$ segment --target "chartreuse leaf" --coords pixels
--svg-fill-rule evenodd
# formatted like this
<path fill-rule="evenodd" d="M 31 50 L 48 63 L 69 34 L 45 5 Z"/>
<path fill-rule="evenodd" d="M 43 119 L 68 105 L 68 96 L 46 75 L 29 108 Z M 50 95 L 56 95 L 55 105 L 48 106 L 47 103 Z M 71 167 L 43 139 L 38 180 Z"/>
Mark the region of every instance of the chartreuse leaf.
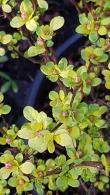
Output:
<path fill-rule="evenodd" d="M 38 112 L 33 108 L 30 106 L 26 106 L 23 111 L 24 116 L 27 120 L 31 121 L 36 120 L 38 116 Z"/>
<path fill-rule="evenodd" d="M 10 25 L 10 26 L 14 28 L 18 28 L 22 27 L 25 23 L 25 22 L 20 16 L 16 16 L 11 20 Z"/>
<path fill-rule="evenodd" d="M 40 8 L 43 8 L 47 10 L 48 8 L 48 3 L 44 0 L 37 0 L 38 4 Z"/>
<path fill-rule="evenodd" d="M 35 31 L 37 27 L 37 23 L 36 22 L 33 18 L 27 22 L 26 23 L 26 28 L 31 31 Z"/>
<path fill-rule="evenodd" d="M 108 163 L 108 161 L 105 155 L 103 153 L 101 156 L 101 161 L 103 165 L 105 168 L 106 177 L 107 176 L 109 176 L 110 167 Z"/>
<path fill-rule="evenodd" d="M 3 12 L 8 13 L 10 13 L 12 10 L 11 6 L 8 4 L 3 4 L 2 7 Z"/>
<path fill-rule="evenodd" d="M 28 161 L 25 162 L 21 165 L 20 166 L 21 171 L 25 174 L 31 174 L 35 167 L 36 166 L 32 165 L 34 164 Z"/>
<path fill-rule="evenodd" d="M 5 49 L 1 47 L 0 48 L 0 56 L 4 56 L 5 54 Z"/>
<path fill-rule="evenodd" d="M 28 55 L 29 57 L 33 57 L 43 53 L 45 52 L 45 48 L 42 46 L 39 45 L 35 46 L 31 46 L 28 50 Z"/>
<path fill-rule="evenodd" d="M 60 16 L 57 16 L 53 18 L 50 23 L 50 28 L 54 31 L 55 31 L 61 28 L 64 24 L 64 18 Z"/>

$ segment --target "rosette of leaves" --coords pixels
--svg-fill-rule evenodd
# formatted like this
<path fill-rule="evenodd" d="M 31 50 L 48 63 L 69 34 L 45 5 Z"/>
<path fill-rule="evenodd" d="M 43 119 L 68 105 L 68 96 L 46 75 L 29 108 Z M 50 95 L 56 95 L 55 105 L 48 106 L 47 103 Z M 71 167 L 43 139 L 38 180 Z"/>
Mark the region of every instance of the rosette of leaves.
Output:
<path fill-rule="evenodd" d="M 87 16 L 85 15 L 87 14 L 83 13 L 79 15 L 79 19 L 80 25 L 76 28 L 76 32 L 77 32 L 86 36 L 88 35 L 89 36 L 89 40 L 94 43 L 97 41 L 100 36 L 104 36 L 108 35 L 109 37 L 109 30 L 108 30 L 106 25 L 104 24 L 106 23 L 105 20 L 107 21 L 107 18 L 103 19 L 101 9 L 99 8 L 94 9 L 96 10 L 92 10 L 92 11 L 90 14 L 89 12 Z"/>
<path fill-rule="evenodd" d="M 57 16 L 55 17 L 51 20 L 49 25 L 42 25 L 37 28 L 36 32 L 38 36 L 44 40 L 47 40 L 45 41 L 50 40 L 53 38 L 54 32 L 55 31 L 61 28 L 64 24 L 64 18 L 60 16 Z"/>
<path fill-rule="evenodd" d="M 8 181 L 8 185 L 12 187 L 16 188 L 16 192 L 19 194 L 22 194 L 23 192 L 30 191 L 33 189 L 33 183 L 31 182 L 30 181 L 28 177 L 21 174 L 15 177 L 11 177 Z"/>
<path fill-rule="evenodd" d="M 67 118 L 69 117 L 70 105 L 72 97 L 72 93 L 71 92 L 67 94 L 65 94 L 63 90 L 60 90 L 59 93 L 55 92 L 56 91 L 52 91 L 49 93 L 49 97 L 51 101 L 50 102 L 50 106 L 52 106 L 53 115 L 57 122 L 60 118 L 60 121 L 64 122 L 66 119 Z"/>
<path fill-rule="evenodd" d="M 101 83 L 101 79 L 97 77 L 97 75 L 93 72 L 88 73 L 88 70 L 86 66 L 82 66 L 80 67 L 75 71 L 71 71 L 71 74 L 68 74 L 68 77 L 63 79 L 62 80 L 65 86 L 66 84 L 66 87 L 71 87 L 73 88 L 73 92 L 75 88 L 79 88 L 79 90 L 82 90 L 84 94 L 85 94 L 89 95 L 92 87 L 96 87 L 97 86 Z"/>
<path fill-rule="evenodd" d="M 9 152 L 8 153 L 4 153 L 4 154 L 0 156 L 0 163 L 4 164 L 4 165 L 0 170 L 0 178 L 5 179 L 6 179 L 11 175 L 9 174 L 16 173 L 18 174 L 18 170 L 19 164 L 12 154 Z"/>
<path fill-rule="evenodd" d="M 97 126 L 95 127 L 102 128 L 104 125 L 105 127 L 105 120 L 104 120 L 100 117 L 107 111 L 107 107 L 105 106 L 100 106 L 97 104 L 92 104 L 88 105 L 88 112 L 86 113 L 84 121 L 79 125 L 81 129 L 82 128 L 91 127 Z"/>
<path fill-rule="evenodd" d="M 12 125 L 9 129 L 5 128 L 2 129 L 2 133 L 3 135 L 4 136 L 0 137 L 0 145 L 6 145 L 7 144 L 11 146 L 13 145 L 13 142 L 17 136 L 17 130 L 18 130 L 16 126 L 14 125 Z"/>
<path fill-rule="evenodd" d="M 79 164 L 85 161 L 97 161 L 99 157 L 97 157 L 99 156 L 95 154 L 92 144 L 92 140 L 90 136 L 88 134 L 84 133 L 80 136 L 78 143 L 77 141 L 77 144 L 73 147 L 75 148 L 68 147 L 66 148 L 67 152 L 67 154 L 70 158 L 71 159 L 73 160 L 73 163 L 78 164 Z"/>
<path fill-rule="evenodd" d="M 94 46 L 91 46 L 87 47 L 81 51 L 81 55 L 83 59 L 86 63 L 86 66 L 89 66 L 90 63 L 97 65 L 97 64 L 105 62 L 108 60 L 108 55 L 105 53 L 104 52 L 102 49 L 103 48 L 95 48 Z"/>
<path fill-rule="evenodd" d="M 37 18 L 34 16 L 35 10 L 34 6 L 32 2 L 33 1 L 27 0 L 23 0 L 20 5 L 20 15 L 16 16 L 12 19 L 10 23 L 11 27 L 15 28 L 19 28 L 23 26 L 24 25 L 26 25 L 26 28 L 31 31 L 35 31 L 37 27 L 37 22 L 38 16 Z"/>
<path fill-rule="evenodd" d="M 61 127 L 54 132 L 52 134 L 51 129 L 54 128 L 55 124 L 52 124 L 52 119 L 50 118 L 43 112 L 38 113 L 37 111 L 30 107 L 26 107 L 24 110 L 24 115 L 30 122 L 23 126 L 19 132 L 18 130 L 18 135 L 19 137 L 24 139 L 28 139 L 28 143 L 30 147 L 31 148 L 41 153 L 48 149 L 49 152 L 52 153 L 56 150 L 55 149 L 54 141 L 58 143 L 58 144 L 62 146 L 71 145 L 72 143 L 71 137 L 70 137 L 66 128 L 65 127 Z M 66 142 L 65 140 L 66 138 Z"/>
<path fill-rule="evenodd" d="M 68 63 L 66 59 L 67 58 L 63 58 L 59 61 L 58 65 L 53 63 L 52 61 L 48 62 L 46 65 L 42 65 L 41 67 L 41 71 L 47 76 L 47 78 L 53 82 L 56 82 L 58 79 L 63 78 L 61 79 L 65 78 L 68 78 L 69 75 L 73 73 L 72 72 L 73 66 L 72 65 L 68 65 Z"/>
<path fill-rule="evenodd" d="M 4 105 L 3 100 L 4 102 L 4 97 L 2 93 L 0 93 L 0 115 L 4 115 L 8 114 L 11 110 L 11 107 L 8 105 Z"/>
<path fill-rule="evenodd" d="M 79 19 L 80 25 L 76 28 L 76 32 L 78 32 L 78 33 L 86 35 L 93 34 L 93 33 L 96 34 L 96 41 L 98 37 L 97 38 L 97 33 L 94 32 L 96 32 L 95 27 L 95 21 L 93 15 L 90 13 L 89 12 L 87 17 L 85 13 L 83 13 L 79 15 Z"/>
<path fill-rule="evenodd" d="M 27 139 L 28 141 L 29 146 L 34 149 L 38 151 L 38 152 L 42 152 L 46 150 L 47 148 L 47 143 L 45 139 L 45 136 L 49 134 L 49 126 L 51 125 L 52 121 L 52 119 L 48 117 L 47 116 L 44 112 L 42 112 L 38 113 L 36 110 L 31 107 L 27 106 L 24 110 L 23 112 L 26 119 L 30 121 L 30 122 L 25 124 L 21 129 L 22 130 L 18 131 L 18 135 L 20 138 Z"/>

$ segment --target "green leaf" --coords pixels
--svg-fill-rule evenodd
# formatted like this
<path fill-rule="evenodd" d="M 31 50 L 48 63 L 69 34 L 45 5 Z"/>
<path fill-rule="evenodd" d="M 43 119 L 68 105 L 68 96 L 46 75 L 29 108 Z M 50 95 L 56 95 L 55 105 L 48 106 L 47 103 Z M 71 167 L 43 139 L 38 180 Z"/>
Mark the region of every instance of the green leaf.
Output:
<path fill-rule="evenodd" d="M 60 16 L 57 16 L 53 18 L 50 23 L 50 27 L 51 27 L 53 31 L 55 31 L 61 28 L 64 24 L 64 18 Z"/>
<path fill-rule="evenodd" d="M 34 137 L 35 136 L 35 132 L 33 131 L 31 130 L 33 129 L 26 128 L 22 128 L 22 129 L 18 131 L 18 136 L 21 138 L 26 139 L 30 139 Z"/>
<path fill-rule="evenodd" d="M 98 31 L 98 34 L 102 36 L 107 34 L 107 29 L 103 26 L 101 26 Z"/>
<path fill-rule="evenodd" d="M 47 151 L 47 144 L 43 137 L 42 136 L 40 137 L 36 137 L 32 139 L 31 140 L 30 138 L 28 143 L 30 147 L 31 148 L 39 152 L 39 153 L 43 153 L 46 149 Z"/>
<path fill-rule="evenodd" d="M 101 21 L 101 25 L 109 25 L 110 23 L 110 17 L 105 17 L 107 18 L 103 18 Z"/>
<path fill-rule="evenodd" d="M 72 140 L 68 133 L 67 134 L 64 130 L 64 133 L 61 129 L 56 131 L 54 139 L 57 143 L 58 144 L 62 146 L 65 146 L 72 145 Z"/>
<path fill-rule="evenodd" d="M 4 100 L 4 96 L 0 91 L 0 103 Z"/>
<path fill-rule="evenodd" d="M 11 6 L 7 4 L 3 4 L 2 6 L 2 10 L 6 13 L 10 13 L 12 10 Z"/>
<path fill-rule="evenodd" d="M 8 81 L 6 82 L 2 85 L 1 90 L 2 93 L 6 93 L 9 89 L 11 87 L 11 83 L 12 82 Z"/>
<path fill-rule="evenodd" d="M 23 157 L 22 153 L 18 153 L 15 158 L 17 161 L 21 163 L 23 161 Z"/>
<path fill-rule="evenodd" d="M 72 187 L 79 187 L 80 184 L 78 180 L 74 180 L 73 178 L 69 178 L 68 181 L 68 185 Z"/>
<path fill-rule="evenodd" d="M 89 35 L 89 40 L 92 42 L 96 42 L 98 38 L 98 36 L 97 32 L 91 32 Z"/>
<path fill-rule="evenodd" d="M 12 89 L 16 94 L 18 91 L 18 86 L 15 81 L 13 81 L 11 83 Z"/>
<path fill-rule="evenodd" d="M 43 46 L 36 45 L 38 46 L 31 46 L 28 50 L 28 55 L 29 57 L 33 57 L 41 54 L 45 52 L 45 47 Z"/>
<path fill-rule="evenodd" d="M 14 28 L 18 28 L 22 27 L 25 23 L 23 19 L 19 16 L 16 16 L 11 20 L 10 25 L 10 26 Z"/>
<path fill-rule="evenodd" d="M 4 105 L 2 108 L 2 114 L 7 114 L 11 111 L 11 107 L 8 105 Z"/>
<path fill-rule="evenodd" d="M 95 86 L 93 87 L 100 85 L 101 83 L 101 79 L 99 78 L 94 78 L 92 81 L 92 86 Z"/>
<path fill-rule="evenodd" d="M 61 187 L 67 186 L 67 178 L 63 176 L 62 177 L 58 177 L 56 181 L 56 186 L 57 184 L 58 188 L 63 188 Z"/>
<path fill-rule="evenodd" d="M 43 8 L 47 10 L 48 8 L 48 3 L 44 0 L 37 0 L 38 4 L 40 8 Z"/>
<path fill-rule="evenodd" d="M 5 54 L 5 49 L 0 47 L 0 56 L 4 56 Z"/>
<path fill-rule="evenodd" d="M 7 179 L 10 175 L 11 172 L 7 170 L 3 167 L 3 168 L 0 169 L 0 178 L 3 179 Z"/>
<path fill-rule="evenodd" d="M 16 178 L 12 177 L 8 180 L 8 184 L 12 187 L 16 187 L 17 186 L 17 182 Z"/>
<path fill-rule="evenodd" d="M 37 27 L 37 22 L 33 19 L 32 19 L 27 22 L 26 23 L 26 28 L 31 31 L 35 31 Z"/>
<path fill-rule="evenodd" d="M 26 106 L 23 111 L 24 116 L 27 120 L 31 121 L 36 120 L 38 116 L 38 112 L 33 108 L 29 106 Z"/>
<path fill-rule="evenodd" d="M 32 165 L 34 164 L 28 161 L 27 161 L 21 165 L 19 166 L 21 167 L 19 167 L 24 174 L 31 174 L 35 167 L 36 166 Z"/>
<path fill-rule="evenodd" d="M 7 44 L 12 40 L 12 36 L 9 34 L 5 35 L 4 35 L 2 39 L 2 42 L 3 44 Z"/>
<path fill-rule="evenodd" d="M 109 176 L 109 165 L 106 157 L 103 153 L 101 156 L 101 161 L 103 165 L 105 168 L 106 177 L 107 176 Z"/>

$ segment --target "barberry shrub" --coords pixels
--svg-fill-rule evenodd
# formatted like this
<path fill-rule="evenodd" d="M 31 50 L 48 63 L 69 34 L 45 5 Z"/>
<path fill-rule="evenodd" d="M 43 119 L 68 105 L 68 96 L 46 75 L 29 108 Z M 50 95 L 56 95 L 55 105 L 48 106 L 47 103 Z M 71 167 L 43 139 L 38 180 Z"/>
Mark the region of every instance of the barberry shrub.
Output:
<path fill-rule="evenodd" d="M 26 106 L 23 111 L 24 117 L 28 121 L 19 128 L 14 124 L 10 126 L 4 125 L 0 128 L 0 145 L 4 146 L 3 152 L 0 155 L 0 194 L 11 194 L 16 191 L 19 195 L 25 192 L 37 191 L 39 195 L 41 195 L 45 192 L 45 188 L 49 190 L 48 194 L 52 194 L 52 191 L 66 191 L 69 187 L 78 188 L 81 184 L 88 193 L 93 186 L 101 191 L 106 191 L 110 183 L 110 156 L 109 129 L 110 89 L 110 63 L 109 59 L 110 45 L 110 0 L 82 0 L 78 3 L 74 1 L 74 4 L 79 12 L 79 25 L 76 29 L 76 32 L 82 34 L 88 38 L 88 42 L 82 49 L 81 54 L 83 61 L 78 63 L 78 66 L 76 67 L 69 63 L 68 59 L 63 58 L 58 61 L 55 57 L 53 47 L 54 43 L 53 38 L 58 31 L 64 24 L 64 19 L 61 15 L 53 17 L 48 24 L 44 24 L 41 19 L 48 9 L 48 3 L 44 0 L 25 0 L 21 1 L 11 0 L 0 0 L 0 6 L 2 11 L 3 17 L 7 19 L 13 31 L 12 35 L 4 31 L 0 31 L 0 56 L 4 56 L 8 50 L 13 58 L 17 58 L 21 55 L 34 63 L 38 63 L 36 56 L 39 56 L 41 60 L 41 70 L 51 82 L 55 82 L 58 86 L 57 90 L 50 91 L 49 95 L 50 103 L 52 110 L 52 116 L 50 117 L 43 111 L 39 112 L 30 106 Z M 9 113 L 11 110 L 10 106 L 4 104 L 4 96 L 0 92 L 0 115 L 4 120 L 4 115 Z M 20 42 L 27 42 L 25 49 L 20 48 Z M 101 94 L 101 89 L 105 92 Z"/>

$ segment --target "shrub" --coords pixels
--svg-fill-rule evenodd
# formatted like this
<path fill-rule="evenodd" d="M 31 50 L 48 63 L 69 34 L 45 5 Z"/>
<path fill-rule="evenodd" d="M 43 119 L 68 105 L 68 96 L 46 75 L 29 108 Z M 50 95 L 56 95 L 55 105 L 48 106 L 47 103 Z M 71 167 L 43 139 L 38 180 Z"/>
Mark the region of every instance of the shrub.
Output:
<path fill-rule="evenodd" d="M 0 127 L 0 145 L 4 145 L 4 149 L 0 156 L 0 193 L 5 194 L 10 194 L 14 188 L 18 194 L 34 190 L 42 195 L 48 185 L 49 193 L 59 190 L 63 192 L 70 187 L 77 188 L 81 185 L 93 185 L 101 191 L 106 191 L 109 187 L 110 158 L 109 154 L 110 148 L 109 138 L 105 136 L 109 130 L 109 118 L 110 98 L 109 94 L 110 84 L 110 64 L 109 60 L 110 42 L 110 18 L 109 14 L 110 8 L 110 4 L 109 0 L 91 0 L 81 1 L 78 3 L 74 1 L 74 6 L 80 11 L 79 18 L 80 25 L 76 28 L 76 32 L 80 33 L 88 38 L 88 45 L 83 48 L 81 52 L 83 63 L 79 63 L 77 67 L 69 63 L 68 59 L 63 58 L 58 61 L 55 57 L 53 47 L 54 43 L 53 38 L 57 32 L 64 24 L 64 18 L 61 16 L 56 16 L 51 19 L 49 24 L 44 24 L 41 19 L 48 7 L 47 1 L 43 0 L 24 0 L 19 3 L 14 0 L 1 0 L 0 4 L 3 16 L 8 19 L 10 25 L 13 29 L 12 35 L 4 31 L 0 31 L 0 56 L 4 56 L 5 52 L 9 50 L 13 58 L 17 58 L 21 55 L 34 63 L 39 63 L 36 56 L 40 57 L 42 62 L 40 69 L 51 82 L 55 82 L 59 86 L 58 90 L 54 90 L 49 92 L 50 105 L 52 108 L 52 117 L 48 117 L 43 111 L 39 112 L 30 106 L 26 106 L 23 111 L 24 117 L 28 121 L 19 128 L 15 125 Z M 4 105 L 4 96 L 0 92 L 0 115 L 4 120 L 4 115 L 9 113 L 11 109 L 9 105 Z M 20 43 L 27 40 L 27 46 L 23 52 L 20 47 Z M 103 100 L 100 99 L 100 89 L 104 88 Z M 47 159 L 43 159 L 43 154 L 47 154 Z M 88 190 L 86 186 L 86 191 Z"/>

